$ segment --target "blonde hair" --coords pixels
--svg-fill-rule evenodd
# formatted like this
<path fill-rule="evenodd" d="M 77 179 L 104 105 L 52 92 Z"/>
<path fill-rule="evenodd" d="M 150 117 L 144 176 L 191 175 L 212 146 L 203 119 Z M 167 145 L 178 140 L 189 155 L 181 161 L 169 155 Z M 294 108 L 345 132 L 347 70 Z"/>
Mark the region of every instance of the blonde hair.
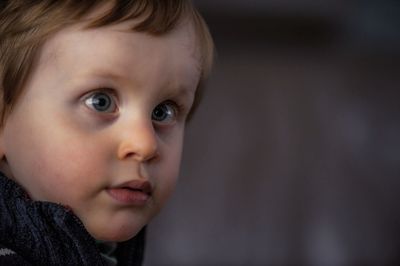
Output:
<path fill-rule="evenodd" d="M 117 0 L 113 1 L 107 0 L 42 0 L 38 1 L 14 0 L 7 0 L 0 4 L 0 97 L 0 127 L 3 125 L 8 114 L 12 109 L 23 89 L 25 83 L 28 79 L 43 44 L 51 35 L 72 24 L 76 24 L 98 7 L 112 3 L 113 5 L 101 16 L 89 19 L 87 28 L 100 27 L 133 19 L 140 17 L 140 23 L 136 24 L 132 30 L 140 32 L 144 32 L 154 35 L 162 35 L 172 30 L 183 17 L 189 18 L 193 23 L 201 53 L 201 62 L 202 72 L 200 81 L 197 88 L 194 109 L 198 104 L 203 91 L 202 86 L 211 69 L 213 58 L 213 42 L 207 26 L 201 16 L 193 6 L 189 0 Z"/>

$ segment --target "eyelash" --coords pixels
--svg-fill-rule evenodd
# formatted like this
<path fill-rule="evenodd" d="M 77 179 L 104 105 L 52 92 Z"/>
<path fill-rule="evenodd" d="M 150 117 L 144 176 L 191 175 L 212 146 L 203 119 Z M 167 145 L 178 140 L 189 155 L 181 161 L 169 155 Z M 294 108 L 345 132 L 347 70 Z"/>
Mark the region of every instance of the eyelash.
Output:
<path fill-rule="evenodd" d="M 99 113 L 108 114 L 113 114 L 118 113 L 119 108 L 117 107 L 119 106 L 118 102 L 118 98 L 115 92 L 109 89 L 99 89 L 101 90 L 96 90 L 87 94 L 87 96 L 85 96 L 83 100 L 85 105 L 92 110 Z M 93 99 L 96 95 L 99 96 L 105 95 L 109 100 L 109 105 L 114 106 L 113 110 L 111 111 L 95 109 L 97 108 L 92 105 L 96 104 L 99 104 L 102 102 L 98 102 L 101 100 L 97 100 L 97 102 Z"/>
<path fill-rule="evenodd" d="M 112 89 L 105 88 L 103 89 L 98 89 L 88 93 L 84 96 L 83 101 L 87 107 L 95 112 L 106 116 L 115 114 L 119 112 L 119 107 L 118 94 Z M 184 104 L 181 104 L 176 101 L 170 100 L 165 100 L 154 107 L 151 114 L 151 118 L 155 124 L 162 126 L 162 121 L 160 122 L 153 120 L 153 113 L 156 108 L 163 104 L 172 106 L 174 114 L 175 114 L 174 121 L 178 121 L 182 120 L 185 116 L 187 108 Z M 110 112 L 97 110 L 94 106 L 90 106 L 95 101 L 88 102 L 91 98 L 99 94 L 104 94 L 110 97 L 111 100 L 116 107 Z"/>
<path fill-rule="evenodd" d="M 152 111 L 152 119 L 154 124 L 162 126 L 166 123 L 165 120 L 161 121 L 157 121 L 153 116 L 157 108 L 163 105 L 165 105 L 169 106 L 174 110 L 172 110 L 174 117 L 171 119 L 173 119 L 173 123 L 177 121 L 180 121 L 184 115 L 184 110 L 185 110 L 184 106 L 179 104 L 175 102 L 170 100 L 166 100 L 158 104 Z"/>

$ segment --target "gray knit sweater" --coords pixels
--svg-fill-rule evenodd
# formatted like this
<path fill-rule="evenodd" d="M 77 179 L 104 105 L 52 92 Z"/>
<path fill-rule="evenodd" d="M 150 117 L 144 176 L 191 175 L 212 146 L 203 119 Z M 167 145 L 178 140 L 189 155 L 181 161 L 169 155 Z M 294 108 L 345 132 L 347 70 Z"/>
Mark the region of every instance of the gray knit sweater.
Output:
<path fill-rule="evenodd" d="M 106 265 L 102 258 L 94 240 L 87 232 L 80 220 L 71 211 L 61 205 L 47 202 L 32 201 L 20 186 L 0 173 L 0 265 Z M 118 265 L 125 265 L 138 266 L 142 264 L 144 250 L 145 228 L 130 240 L 119 244 L 115 253 L 118 260 Z"/>

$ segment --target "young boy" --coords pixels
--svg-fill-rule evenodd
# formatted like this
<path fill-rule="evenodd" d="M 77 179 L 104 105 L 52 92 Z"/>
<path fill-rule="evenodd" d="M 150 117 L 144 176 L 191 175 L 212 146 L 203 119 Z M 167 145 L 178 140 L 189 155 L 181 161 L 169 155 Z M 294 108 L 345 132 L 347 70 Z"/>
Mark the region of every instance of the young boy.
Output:
<path fill-rule="evenodd" d="M 1 90 L 0 173 L 0 265 L 140 265 L 143 257 L 145 226 L 163 206 L 174 188 L 179 168 L 185 124 L 198 101 L 202 83 L 211 67 L 213 46 L 210 35 L 201 17 L 187 0 L 132 0 L 120 1 L 98 0 L 42 0 L 32 1 L 12 0 L 1 3 L 0 22 L 0 86 Z"/>

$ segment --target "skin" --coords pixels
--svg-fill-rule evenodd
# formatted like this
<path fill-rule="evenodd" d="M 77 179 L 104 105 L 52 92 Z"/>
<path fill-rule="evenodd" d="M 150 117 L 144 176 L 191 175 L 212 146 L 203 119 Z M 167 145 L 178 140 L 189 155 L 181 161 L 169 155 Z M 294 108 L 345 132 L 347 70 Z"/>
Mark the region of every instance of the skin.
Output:
<path fill-rule="evenodd" d="M 80 219 L 89 233 L 96 239 L 111 241 L 123 241 L 131 238 L 158 213 L 174 189 L 179 170 L 186 117 L 190 110 L 200 75 L 198 50 L 195 43 L 195 36 L 191 23 L 181 23 L 172 31 L 159 37 L 131 31 L 133 20 L 119 24 L 93 29 L 83 29 L 82 25 L 76 25 L 60 31 L 45 43 L 35 68 L 14 109 L 8 117 L 0 135 L 1 169 L 25 189 L 33 200 L 54 202 L 69 206 Z M 151 183 L 153 189 L 150 199 L 142 206 L 121 203 L 110 196 L 107 189 L 132 180 L 145 180 Z M 111 107 L 104 111 L 99 111 L 92 102 L 95 92 L 99 92 L 111 99 Z M 153 110 L 160 110 L 160 106 L 170 111 L 165 119 L 153 119 Z"/>

